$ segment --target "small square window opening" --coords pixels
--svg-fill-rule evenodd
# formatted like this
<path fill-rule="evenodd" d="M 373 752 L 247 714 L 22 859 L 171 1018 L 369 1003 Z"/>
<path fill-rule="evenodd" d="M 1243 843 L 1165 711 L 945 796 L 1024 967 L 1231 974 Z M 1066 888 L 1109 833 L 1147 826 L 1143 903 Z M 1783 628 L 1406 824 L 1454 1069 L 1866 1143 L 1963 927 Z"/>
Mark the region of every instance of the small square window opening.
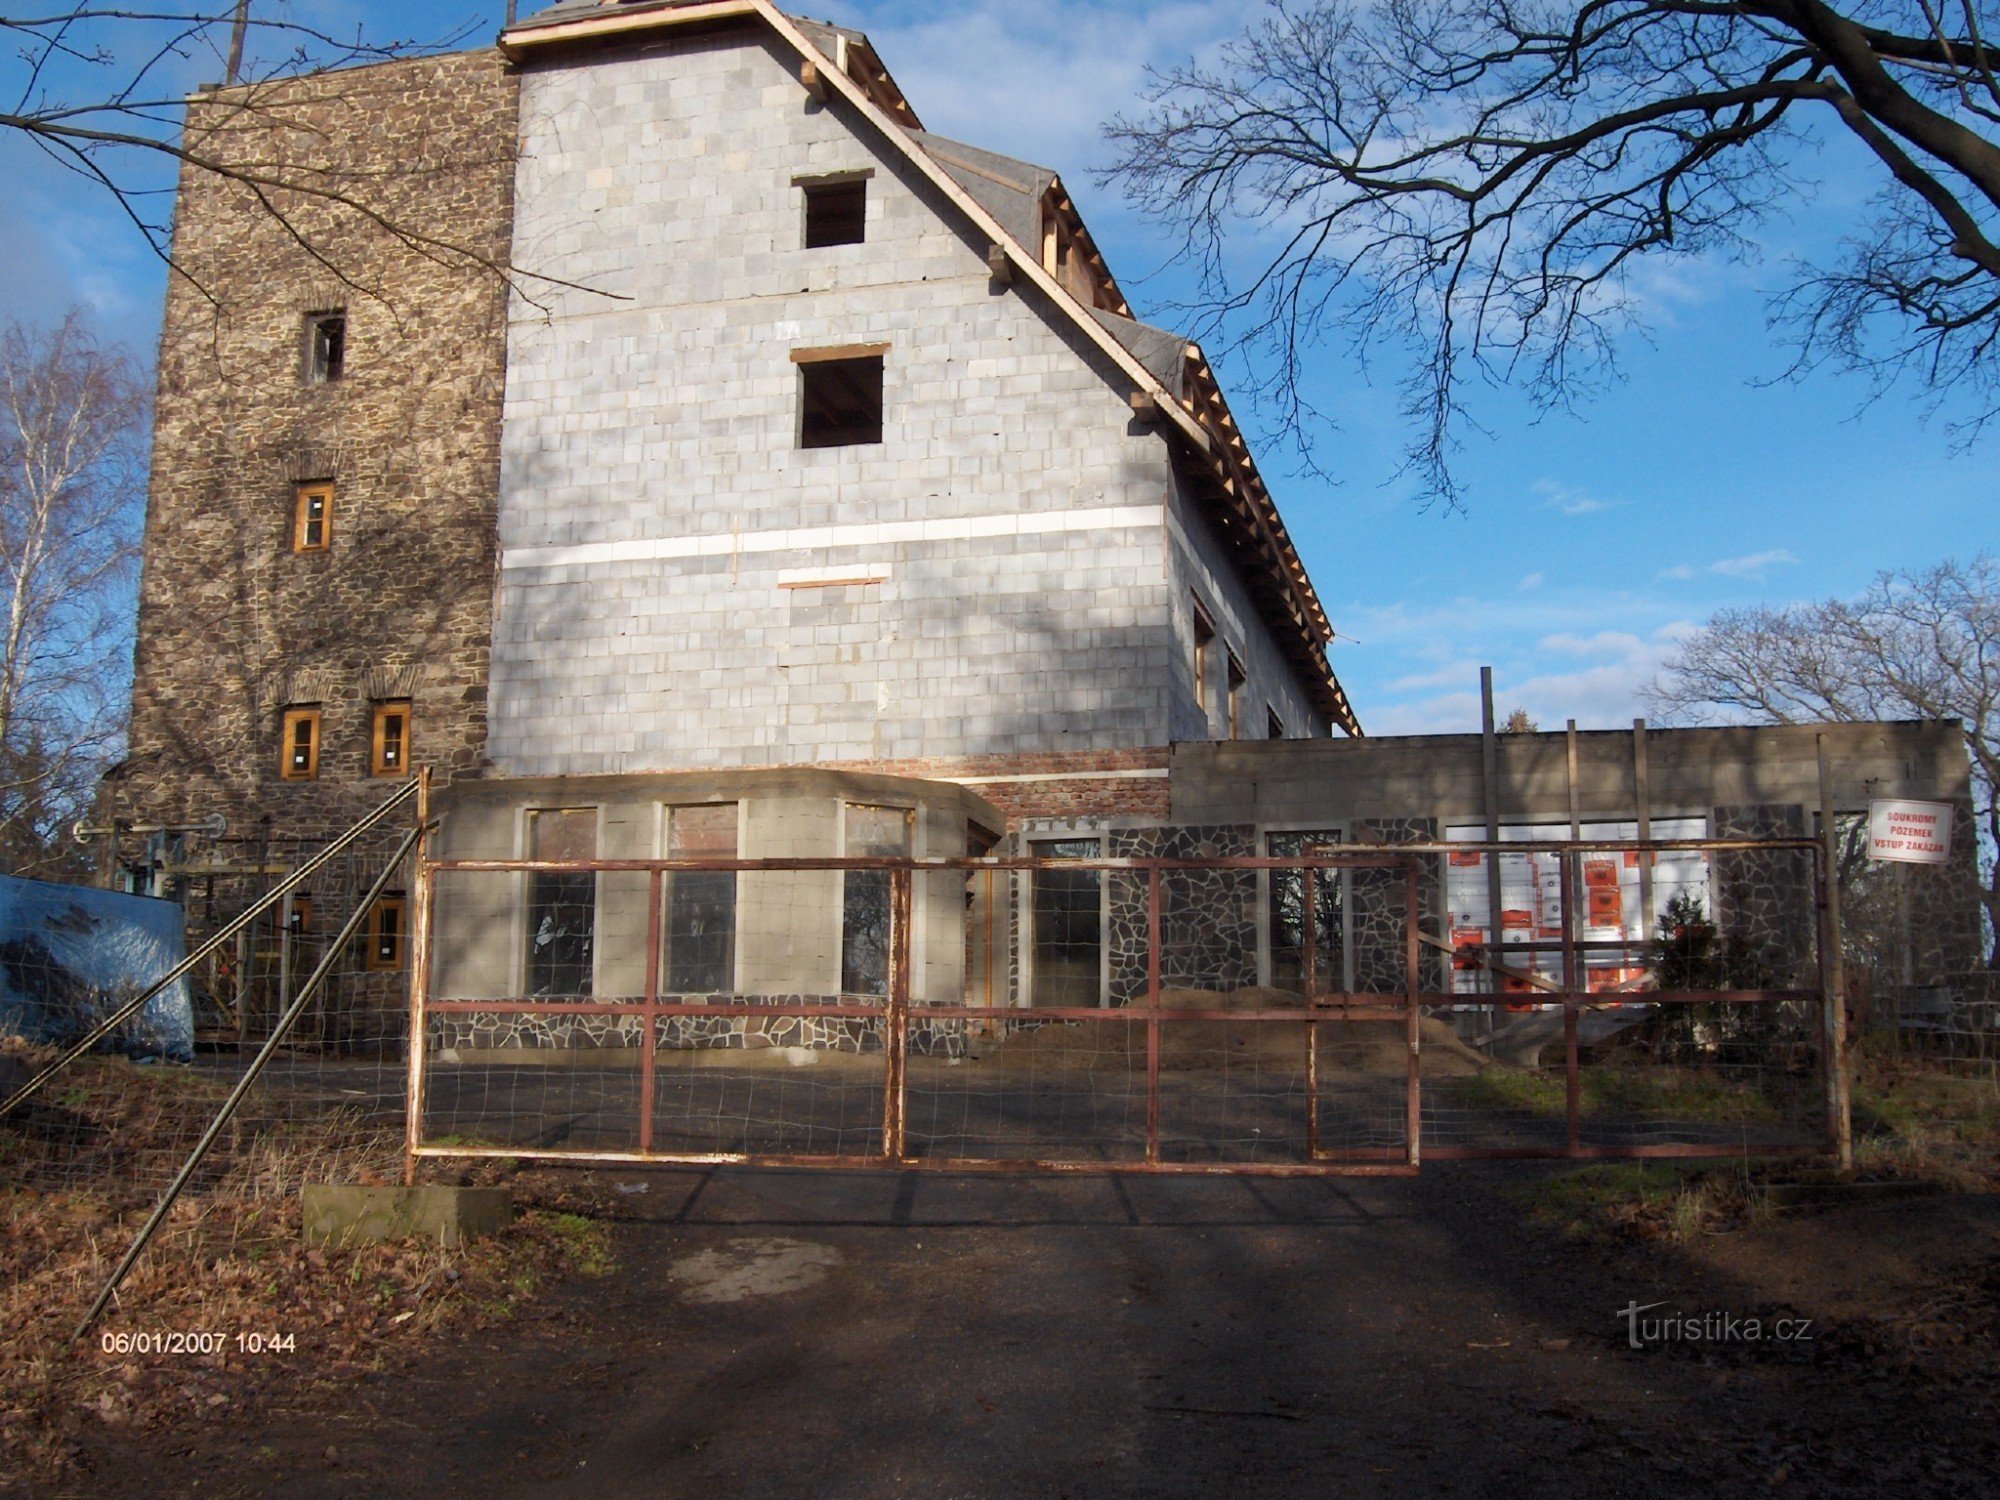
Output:
<path fill-rule="evenodd" d="M 345 349 L 345 317 L 342 311 L 310 313 L 307 318 L 307 356 L 306 375 L 309 383 L 318 384 L 335 382 L 343 378 Z"/>
<path fill-rule="evenodd" d="M 284 710 L 281 723 L 281 778 L 288 780 L 308 780 L 316 778 L 322 713 L 318 707 L 295 707 Z"/>
<path fill-rule="evenodd" d="M 882 443 L 884 359 L 880 354 L 857 358 L 835 358 L 800 362 L 801 398 L 800 447 L 811 449 Z"/>
<path fill-rule="evenodd" d="M 407 773 L 409 760 L 411 729 L 411 706 L 407 700 L 378 703 L 374 709 L 371 749 L 371 774 L 378 776 L 399 776 Z"/>
<path fill-rule="evenodd" d="M 805 204 L 804 246 L 811 248 L 863 243 L 865 238 L 866 180 L 857 179 L 808 185 L 804 188 Z"/>
<path fill-rule="evenodd" d="M 296 486 L 293 537 L 293 550 L 300 552 L 326 550 L 330 543 L 331 514 L 335 488 L 331 481 L 309 481 Z"/>

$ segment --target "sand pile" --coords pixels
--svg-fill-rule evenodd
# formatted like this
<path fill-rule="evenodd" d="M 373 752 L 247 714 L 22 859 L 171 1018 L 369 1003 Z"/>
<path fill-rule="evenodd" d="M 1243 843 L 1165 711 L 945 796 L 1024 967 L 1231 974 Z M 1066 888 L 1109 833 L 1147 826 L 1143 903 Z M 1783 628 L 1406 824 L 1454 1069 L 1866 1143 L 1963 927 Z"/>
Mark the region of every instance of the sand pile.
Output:
<path fill-rule="evenodd" d="M 982 1061 L 993 1065 L 1085 1069 L 1144 1069 L 1147 1035 L 1141 1006 L 1106 1011 L 1106 1021 L 1056 1022 L 1017 1032 L 983 1049 Z M 1251 1067 L 1305 1071 L 1308 1028 L 1301 1022 L 1166 1021 L 1161 1031 L 1161 1068 L 1174 1071 Z M 1406 1038 L 1403 1023 L 1390 1021 L 1322 1022 L 1318 1038 L 1321 1071 L 1400 1076 L 1406 1068 Z M 1295 992 L 1264 987 L 1247 987 L 1232 991 L 1164 990 L 1161 1009 L 1222 1011 L 1299 1009 L 1303 998 Z M 1419 1023 L 1425 1078 L 1460 1076 L 1479 1071 L 1485 1062 L 1442 1022 L 1428 1018 Z"/>

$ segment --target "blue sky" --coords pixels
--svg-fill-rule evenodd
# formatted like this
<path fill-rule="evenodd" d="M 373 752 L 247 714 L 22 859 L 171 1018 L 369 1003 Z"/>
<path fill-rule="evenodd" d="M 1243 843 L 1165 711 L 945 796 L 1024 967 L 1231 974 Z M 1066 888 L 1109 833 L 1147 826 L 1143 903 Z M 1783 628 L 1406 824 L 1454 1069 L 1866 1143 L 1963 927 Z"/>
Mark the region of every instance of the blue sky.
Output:
<path fill-rule="evenodd" d="M 1332 659 L 1370 733 L 1476 729 L 1478 666 L 1495 666 L 1501 710 L 1520 704 L 1545 726 L 1613 727 L 1644 711 L 1636 693 L 1677 638 L 1721 608 L 1853 594 L 1881 568 L 1920 567 L 2000 542 L 2000 440 L 1955 456 L 1943 426 L 1897 395 L 1870 406 L 1861 380 L 1831 373 L 1783 383 L 1789 351 L 1765 329 L 1766 294 L 1784 284 L 1789 258 L 1832 244 L 1874 182 L 1838 147 L 1822 157 L 1811 214 L 1770 226 L 1759 264 L 1679 263 L 1646 281 L 1650 339 L 1626 342 L 1624 382 L 1573 415 L 1543 415 L 1511 391 L 1479 392 L 1474 411 L 1491 436 L 1469 435 L 1459 463 L 1470 493 L 1464 514 L 1427 510 L 1396 470 L 1408 434 L 1396 410 L 1394 359 L 1377 355 L 1367 375 L 1347 348 L 1317 350 L 1310 391 L 1339 426 L 1314 440 L 1318 461 L 1338 482 L 1294 475 L 1280 443 L 1261 443 L 1267 477 L 1341 637 Z M 867 31 L 930 129 L 1060 170 L 1140 317 L 1183 294 L 1164 233 L 1134 216 L 1091 173 L 1109 158 L 1101 122 L 1137 102 L 1146 69 L 1206 53 L 1243 24 L 1244 0 L 978 0 L 816 0 L 806 9 Z M 150 359 L 165 275 L 113 205 L 15 140 L 0 142 L 0 179 L 12 184 L 0 229 L 0 314 L 41 318 L 75 300 L 95 307 L 106 329 Z M 502 4 L 299 4 L 288 13 L 371 35 L 442 36 L 471 20 L 478 38 L 497 30 Z M 213 58 L 174 64 L 176 89 L 220 75 Z M 1256 434 L 1259 415 L 1239 400 L 1239 417 Z"/>

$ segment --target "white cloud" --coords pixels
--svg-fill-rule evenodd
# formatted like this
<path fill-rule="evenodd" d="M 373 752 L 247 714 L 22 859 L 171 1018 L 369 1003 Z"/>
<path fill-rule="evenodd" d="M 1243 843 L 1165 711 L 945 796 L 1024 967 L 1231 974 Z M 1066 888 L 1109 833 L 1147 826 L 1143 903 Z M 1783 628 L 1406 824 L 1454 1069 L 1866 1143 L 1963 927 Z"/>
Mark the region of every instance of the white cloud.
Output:
<path fill-rule="evenodd" d="M 1545 576 L 1542 572 L 1536 571 L 1528 574 L 1519 581 L 1517 588 L 1522 591 L 1531 591 L 1541 588 L 1545 581 Z"/>
<path fill-rule="evenodd" d="M 1730 578 L 1745 579 L 1758 578 L 1773 567 L 1798 565 L 1801 560 L 1787 549 L 1773 549 L 1766 551 L 1737 557 L 1718 560 L 1709 564 L 1707 570 L 1711 574 Z"/>
<path fill-rule="evenodd" d="M 1530 486 L 1533 492 L 1542 497 L 1542 508 L 1555 510 L 1566 516 L 1579 517 L 1620 507 L 1625 502 L 1605 499 L 1580 488 L 1560 484 L 1552 480 L 1542 479 Z"/>
<path fill-rule="evenodd" d="M 1696 577 L 1696 570 L 1690 565 L 1682 564 L 1660 571 L 1656 576 L 1661 580 L 1690 581 Z"/>

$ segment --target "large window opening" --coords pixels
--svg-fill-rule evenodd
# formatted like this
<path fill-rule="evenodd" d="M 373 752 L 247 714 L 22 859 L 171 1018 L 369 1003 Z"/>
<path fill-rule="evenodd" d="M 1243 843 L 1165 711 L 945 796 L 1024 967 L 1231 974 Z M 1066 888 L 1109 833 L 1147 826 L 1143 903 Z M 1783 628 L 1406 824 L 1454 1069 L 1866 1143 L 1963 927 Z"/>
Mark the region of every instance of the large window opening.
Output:
<path fill-rule="evenodd" d="M 1269 942 L 1272 986 L 1304 992 L 1306 978 L 1307 918 L 1310 914 L 1314 993 L 1346 989 L 1344 950 L 1345 872 L 1334 868 L 1311 871 L 1312 900 L 1308 904 L 1306 871 L 1298 869 L 1270 870 Z M 1343 835 L 1332 830 L 1300 830 L 1267 834 L 1267 853 L 1273 858 L 1317 856 L 1338 853 Z"/>
<path fill-rule="evenodd" d="M 1101 872 L 1095 869 L 1036 869 L 1031 876 L 1031 926 L 1032 934 L 1031 1005 L 1084 1008 L 1101 1004 L 1103 957 L 1103 888 Z M 1032 841 L 1030 855 L 1043 860 L 1095 859 L 1101 851 L 1096 837 Z"/>
<path fill-rule="evenodd" d="M 539 870 L 528 873 L 526 987 L 530 996 L 581 996 L 593 992 L 597 876 L 595 871 Z M 537 861 L 584 861 L 596 858 L 596 808 L 536 809 L 528 812 L 528 858 Z"/>
<path fill-rule="evenodd" d="M 803 184 L 805 203 L 804 246 L 809 249 L 865 242 L 866 180 L 850 179 Z"/>
<path fill-rule="evenodd" d="M 876 444 L 883 441 L 883 396 L 884 356 L 877 351 L 852 357 L 822 357 L 822 351 L 797 351 L 794 356 L 800 367 L 801 397 L 800 445 L 807 449 Z"/>
<path fill-rule="evenodd" d="M 848 870 L 843 875 L 841 989 L 842 993 L 886 996 L 892 927 L 890 872 L 886 870 Z M 846 856 L 906 858 L 913 853 L 914 811 L 907 808 L 848 803 L 844 808 Z"/>
<path fill-rule="evenodd" d="M 1216 632 L 1211 618 L 1197 598 L 1192 603 L 1193 652 L 1191 665 L 1196 706 L 1203 722 L 1203 737 L 1208 736 L 1211 713 L 1209 692 L 1210 656 Z"/>
<path fill-rule="evenodd" d="M 674 871 L 666 876 L 665 949 L 665 988 L 672 993 L 691 994 L 728 992 L 734 989 L 737 871 Z M 735 859 L 738 852 L 738 803 L 670 807 L 667 811 L 667 852 L 670 859 Z"/>

